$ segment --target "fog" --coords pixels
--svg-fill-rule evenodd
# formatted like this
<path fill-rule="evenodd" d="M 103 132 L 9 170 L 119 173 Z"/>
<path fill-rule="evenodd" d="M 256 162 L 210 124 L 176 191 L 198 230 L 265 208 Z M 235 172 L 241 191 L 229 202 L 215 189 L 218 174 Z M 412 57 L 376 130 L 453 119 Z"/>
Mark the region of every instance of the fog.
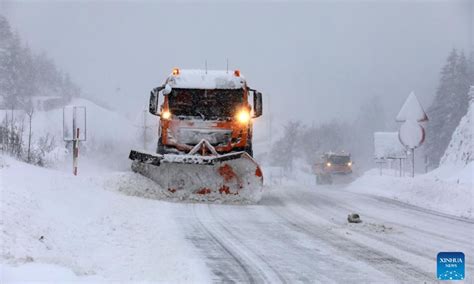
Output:
<path fill-rule="evenodd" d="M 374 96 L 381 97 L 389 118 L 394 115 L 410 91 L 414 90 L 424 105 L 429 104 L 436 89 L 440 69 L 452 47 L 467 50 L 473 47 L 472 26 L 473 5 L 471 1 L 379 1 L 368 1 L 289 3 L 257 3 L 239 2 L 217 3 L 169 3 L 97 1 L 78 2 L 54 1 L 4 2 L 0 5 L 1 13 L 6 15 L 13 27 L 33 50 L 45 52 L 80 85 L 85 94 L 108 102 L 109 106 L 131 116 L 146 105 L 150 89 L 160 84 L 173 67 L 188 68 L 204 68 L 206 60 L 209 69 L 225 69 L 227 58 L 231 69 L 240 69 L 252 87 L 264 92 L 267 118 L 271 115 L 279 124 L 289 119 L 299 119 L 307 123 L 317 123 L 334 119 L 350 120 L 358 112 L 361 101 Z"/>

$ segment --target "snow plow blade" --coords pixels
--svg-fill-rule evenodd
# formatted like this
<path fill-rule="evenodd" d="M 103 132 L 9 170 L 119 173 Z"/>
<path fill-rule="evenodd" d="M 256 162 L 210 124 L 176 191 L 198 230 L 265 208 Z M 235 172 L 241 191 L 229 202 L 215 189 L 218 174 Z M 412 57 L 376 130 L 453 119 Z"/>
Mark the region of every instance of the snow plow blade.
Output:
<path fill-rule="evenodd" d="M 221 155 L 204 156 L 198 155 L 158 154 L 147 153 L 131 150 L 129 157 L 133 161 L 132 170 L 153 180 L 160 186 L 164 196 L 171 199 L 178 200 L 200 201 L 221 203 L 230 202 L 240 202 L 255 203 L 260 200 L 263 187 L 263 178 L 261 169 L 252 157 L 245 152 L 238 152 Z"/>

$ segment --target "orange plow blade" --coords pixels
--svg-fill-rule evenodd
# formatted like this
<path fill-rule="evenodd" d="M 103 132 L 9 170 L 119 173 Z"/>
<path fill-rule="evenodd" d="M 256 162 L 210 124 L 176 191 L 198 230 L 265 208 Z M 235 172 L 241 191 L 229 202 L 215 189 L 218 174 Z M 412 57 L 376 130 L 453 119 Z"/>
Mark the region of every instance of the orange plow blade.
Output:
<path fill-rule="evenodd" d="M 165 155 L 141 153 L 136 151 L 132 151 L 129 158 L 133 160 L 132 170 L 145 176 L 156 182 L 161 188 L 163 195 L 171 199 L 222 203 L 227 202 L 257 203 L 261 198 L 263 186 L 263 177 L 261 169 L 254 159 L 245 152 L 239 152 L 215 156 L 183 155 L 165 154 Z"/>

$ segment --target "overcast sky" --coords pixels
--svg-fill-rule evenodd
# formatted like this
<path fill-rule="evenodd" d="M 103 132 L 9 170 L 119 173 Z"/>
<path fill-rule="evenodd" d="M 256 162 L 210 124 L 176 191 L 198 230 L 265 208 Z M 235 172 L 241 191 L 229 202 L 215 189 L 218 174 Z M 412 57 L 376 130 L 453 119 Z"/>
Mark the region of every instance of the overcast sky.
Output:
<path fill-rule="evenodd" d="M 225 69 L 227 57 L 232 69 L 239 68 L 252 87 L 262 91 L 266 99 L 266 114 L 270 101 L 273 117 L 280 121 L 293 118 L 316 123 L 334 118 L 351 119 L 358 110 L 362 100 L 375 95 L 380 96 L 390 115 L 399 108 L 410 91 L 414 90 L 424 105 L 428 105 L 436 88 L 440 69 L 451 48 L 468 50 L 474 46 L 471 34 L 474 8 L 471 1 L 371 1 L 288 3 L 268 3 L 228 2 L 224 4 L 210 3 L 168 3 L 99 1 L 75 2 L 57 1 L 1 2 L 0 13 L 5 14 L 24 40 L 36 51 L 46 51 L 60 68 L 70 73 L 86 93 L 112 101 L 108 103 L 129 114 L 146 105 L 150 89 L 160 84 L 173 67 L 190 68 L 203 68 L 206 59 L 210 69 Z"/>

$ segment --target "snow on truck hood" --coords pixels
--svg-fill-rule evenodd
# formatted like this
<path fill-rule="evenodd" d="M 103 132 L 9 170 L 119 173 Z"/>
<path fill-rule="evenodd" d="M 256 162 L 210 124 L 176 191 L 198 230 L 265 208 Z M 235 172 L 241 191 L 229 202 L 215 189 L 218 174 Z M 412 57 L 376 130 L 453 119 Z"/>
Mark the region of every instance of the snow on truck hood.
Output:
<path fill-rule="evenodd" d="M 207 72 L 204 70 L 184 70 L 180 69 L 178 75 L 170 74 L 165 83 L 169 84 L 173 88 L 183 88 L 206 89 L 239 89 L 245 87 L 245 80 L 242 75 L 236 76 L 232 70 L 227 71 L 221 70 L 208 70 Z"/>

